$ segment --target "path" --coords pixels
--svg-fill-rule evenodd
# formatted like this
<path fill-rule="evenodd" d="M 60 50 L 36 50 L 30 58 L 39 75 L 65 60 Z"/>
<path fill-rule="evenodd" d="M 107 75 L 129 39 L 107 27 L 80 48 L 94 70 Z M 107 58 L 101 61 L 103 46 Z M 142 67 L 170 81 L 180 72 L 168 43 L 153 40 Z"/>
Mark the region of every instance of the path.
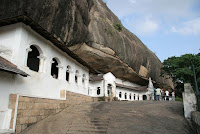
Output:
<path fill-rule="evenodd" d="M 71 107 L 69 107 L 57 115 L 51 116 L 43 120 L 27 129 L 23 134 L 94 134 L 98 133 L 103 134 L 188 134 L 192 133 L 190 127 L 186 121 L 183 116 L 183 107 L 181 102 L 163 102 L 143 101 L 138 102 L 104 102 L 88 103 Z"/>

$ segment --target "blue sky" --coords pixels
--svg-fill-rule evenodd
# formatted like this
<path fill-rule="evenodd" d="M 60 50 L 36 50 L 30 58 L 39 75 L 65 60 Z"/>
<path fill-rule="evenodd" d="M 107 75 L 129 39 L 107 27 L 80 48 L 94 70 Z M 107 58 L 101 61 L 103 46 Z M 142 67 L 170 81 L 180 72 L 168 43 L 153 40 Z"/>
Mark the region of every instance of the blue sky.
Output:
<path fill-rule="evenodd" d="M 141 40 L 151 51 L 155 53 L 162 62 L 169 57 L 174 56 L 179 56 L 187 53 L 191 53 L 196 54 L 200 52 L 200 0 L 103 0 L 107 5 L 118 17 L 121 21 L 123 25 L 133 33 L 137 35 Z"/>

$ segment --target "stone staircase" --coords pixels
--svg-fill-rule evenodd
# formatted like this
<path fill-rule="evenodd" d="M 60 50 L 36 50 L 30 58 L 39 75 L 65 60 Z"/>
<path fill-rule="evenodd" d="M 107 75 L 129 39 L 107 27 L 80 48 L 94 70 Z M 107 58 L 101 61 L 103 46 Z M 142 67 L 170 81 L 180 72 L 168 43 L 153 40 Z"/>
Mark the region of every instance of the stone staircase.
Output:
<path fill-rule="evenodd" d="M 110 119 L 106 117 L 97 118 L 96 116 L 88 116 L 88 112 L 89 114 L 91 110 L 89 106 L 88 109 L 84 109 L 84 111 L 82 107 L 76 107 L 73 112 L 77 114 L 75 115 L 80 115 L 82 116 L 77 116 L 77 118 L 73 120 L 72 124 L 68 126 L 70 127 L 69 128 L 66 134 L 106 134 L 107 132 L 107 127 L 108 129 Z"/>
<path fill-rule="evenodd" d="M 95 119 L 91 120 L 86 121 L 86 119 L 84 122 L 78 121 L 73 122 L 73 123 L 70 127 L 69 132 L 68 130 L 67 134 L 105 134 L 107 133 L 107 129 L 109 122 L 109 120 L 108 119 L 104 120 L 100 119 Z"/>
<path fill-rule="evenodd" d="M 191 127 L 187 124 L 182 112 L 183 106 L 181 102 L 163 102 L 145 101 L 131 102 L 114 101 L 110 102 L 99 102 L 87 103 L 78 105 L 70 106 L 58 114 L 50 116 L 39 122 L 31 126 L 20 134 L 144 134 L 148 133 L 165 134 L 195 134 L 188 128 Z"/>

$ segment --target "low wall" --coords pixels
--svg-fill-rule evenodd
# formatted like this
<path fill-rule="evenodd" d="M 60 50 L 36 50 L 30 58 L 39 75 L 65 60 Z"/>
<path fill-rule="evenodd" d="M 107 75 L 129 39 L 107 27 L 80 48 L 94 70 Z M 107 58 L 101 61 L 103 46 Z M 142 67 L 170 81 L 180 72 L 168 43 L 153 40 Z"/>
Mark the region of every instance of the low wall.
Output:
<path fill-rule="evenodd" d="M 186 119 L 191 119 L 191 113 L 192 111 L 196 111 L 197 109 L 197 102 L 195 94 L 193 89 L 192 88 L 191 84 L 189 83 L 185 83 L 184 86 L 184 92 L 182 94 L 183 99 L 184 111 L 184 115 Z"/>
<path fill-rule="evenodd" d="M 191 114 L 191 119 L 193 126 L 195 129 L 197 134 L 200 134 L 200 112 L 196 111 L 193 111 Z"/>
<path fill-rule="evenodd" d="M 31 125 L 51 115 L 57 114 L 58 113 L 70 105 L 75 105 L 87 102 L 91 102 L 96 101 L 98 100 L 94 99 L 91 97 L 75 93 L 69 92 L 67 92 L 67 99 L 65 100 L 58 100 L 41 98 L 27 97 L 23 96 L 19 96 L 18 103 L 15 102 L 13 98 L 16 98 L 16 95 L 10 95 L 10 107 L 13 111 L 12 119 L 14 119 L 14 114 L 15 110 L 14 107 L 17 103 L 18 105 L 17 113 L 16 126 L 16 133 L 19 133 Z M 10 126 L 13 126 L 13 121 L 12 121 Z"/>

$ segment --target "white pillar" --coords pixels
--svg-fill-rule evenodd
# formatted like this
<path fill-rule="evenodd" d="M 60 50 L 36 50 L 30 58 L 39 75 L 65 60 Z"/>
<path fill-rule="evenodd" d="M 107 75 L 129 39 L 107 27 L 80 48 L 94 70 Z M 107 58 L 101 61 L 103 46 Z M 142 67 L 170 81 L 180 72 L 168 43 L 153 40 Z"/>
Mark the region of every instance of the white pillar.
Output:
<path fill-rule="evenodd" d="M 46 72 L 44 71 L 45 67 L 45 63 L 46 57 L 42 54 L 39 55 L 41 56 L 36 57 L 40 59 L 40 61 L 39 65 L 40 63 L 39 68 L 39 72 Z"/>
<path fill-rule="evenodd" d="M 57 65 L 58 69 L 58 79 L 61 80 L 63 79 L 63 65 L 62 67 L 59 63 L 59 65 Z"/>
<path fill-rule="evenodd" d="M 30 47 L 26 49 L 25 61 L 24 65 L 27 67 L 28 54 L 28 53 L 32 51 L 32 49 Z"/>

